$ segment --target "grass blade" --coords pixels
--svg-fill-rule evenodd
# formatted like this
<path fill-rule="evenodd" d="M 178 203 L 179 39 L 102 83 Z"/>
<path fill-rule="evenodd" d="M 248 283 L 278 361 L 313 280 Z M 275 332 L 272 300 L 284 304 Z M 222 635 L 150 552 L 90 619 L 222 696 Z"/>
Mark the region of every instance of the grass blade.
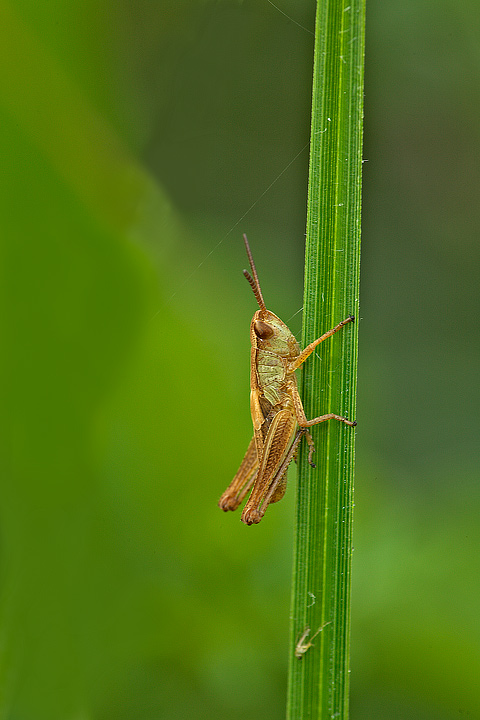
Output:
<path fill-rule="evenodd" d="M 304 346 L 350 314 L 358 315 L 363 95 L 363 73 L 365 0 L 319 0 L 317 6 L 308 205 L 303 334 Z M 287 718 L 348 718 L 351 548 L 353 495 L 354 429 L 330 420 L 314 428 L 316 471 L 309 467 L 304 443 L 300 453 L 292 598 L 292 618 Z M 354 419 L 357 358 L 357 321 L 320 345 L 316 354 L 305 363 L 303 374 L 303 399 L 307 417 L 312 418 L 330 411 Z M 295 646 L 308 627 L 311 632 L 304 638 L 299 659 L 295 655 Z"/>

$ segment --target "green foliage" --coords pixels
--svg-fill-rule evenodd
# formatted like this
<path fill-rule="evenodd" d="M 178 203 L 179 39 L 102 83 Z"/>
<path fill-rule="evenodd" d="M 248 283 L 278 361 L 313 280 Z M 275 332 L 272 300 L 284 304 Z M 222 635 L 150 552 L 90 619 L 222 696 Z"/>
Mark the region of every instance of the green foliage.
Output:
<path fill-rule="evenodd" d="M 308 202 L 303 345 L 352 314 L 358 315 L 361 192 L 364 29 L 365 1 L 330 3 L 319 0 L 317 12 L 312 111 L 312 132 Z M 299 469 L 293 589 L 288 718 L 292 720 L 308 717 L 348 717 L 350 614 L 354 449 L 354 430 L 340 423 L 330 421 L 313 429 L 316 451 L 316 471 L 309 467 L 304 447 L 299 460 Z M 354 419 L 357 363 L 356 326 L 345 326 L 341 332 L 320 345 L 313 361 L 304 365 L 303 396 L 307 417 L 316 417 L 330 411 Z M 323 628 L 301 660 L 295 657 L 295 645 L 305 628 L 310 628 L 310 635 Z"/>
<path fill-rule="evenodd" d="M 243 527 L 238 514 L 222 514 L 215 503 L 235 472 L 250 438 L 248 327 L 256 304 L 241 271 L 245 265 L 242 231 L 249 235 L 267 303 L 299 337 L 308 158 L 313 39 L 314 8 L 310 0 L 197 2 L 4 0 L 1 4 L 0 41 L 0 367 L 0 718 L 7 720 L 173 720 L 184 717 L 279 720 L 285 711 L 294 483 L 257 528 Z M 351 718 L 454 720 L 459 715 L 480 717 L 478 684 L 479 510 L 478 457 L 478 237 L 478 64 L 480 15 L 454 0 L 432 4 L 408 0 L 401 5 L 369 0 L 363 221 L 362 316 L 320 349 L 338 359 L 337 370 L 353 359 L 348 344 L 359 327 L 360 337 L 352 641 Z M 321 327 L 308 327 L 308 340 L 336 320 L 322 309 Z M 321 649 L 321 632 L 298 665 L 307 664 Z M 345 396 L 324 400 L 352 415 Z M 332 389 L 319 377 L 312 382 L 314 396 Z M 320 466 L 322 428 L 317 428 L 317 462 Z M 349 440 L 349 428 L 329 428 Z M 306 372 L 317 372 L 314 358 L 308 359 Z"/>

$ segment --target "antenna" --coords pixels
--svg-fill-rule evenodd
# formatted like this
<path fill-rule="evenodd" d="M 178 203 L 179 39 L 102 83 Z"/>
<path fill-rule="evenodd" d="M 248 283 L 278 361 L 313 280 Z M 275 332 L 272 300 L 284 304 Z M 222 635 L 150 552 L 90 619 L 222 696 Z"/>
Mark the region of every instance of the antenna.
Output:
<path fill-rule="evenodd" d="M 252 272 L 253 278 L 247 270 L 242 271 L 251 286 L 257 301 L 260 309 L 266 311 L 266 307 L 263 298 L 254 261 L 248 241 L 246 234 L 244 234 L 243 237 L 246 249 L 247 254 Z"/>

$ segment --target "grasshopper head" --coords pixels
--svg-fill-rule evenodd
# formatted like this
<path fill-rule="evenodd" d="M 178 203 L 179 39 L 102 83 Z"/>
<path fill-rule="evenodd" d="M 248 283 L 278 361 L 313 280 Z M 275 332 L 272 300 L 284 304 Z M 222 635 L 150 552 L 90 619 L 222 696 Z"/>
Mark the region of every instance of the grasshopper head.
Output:
<path fill-rule="evenodd" d="M 295 338 L 289 329 L 281 319 L 273 313 L 265 309 L 266 310 L 258 310 L 253 317 L 251 325 L 251 340 L 258 348 L 269 351 L 283 357 L 297 357 L 300 351 L 299 346 Z"/>
<path fill-rule="evenodd" d="M 243 235 L 249 261 L 252 272 L 252 276 L 248 271 L 244 270 L 244 274 L 251 286 L 259 306 L 259 308 L 252 319 L 251 330 L 252 345 L 255 339 L 255 344 L 265 350 L 270 351 L 286 357 L 299 355 L 299 347 L 295 338 L 287 326 L 273 313 L 266 308 L 260 286 L 256 269 L 246 235 Z"/>

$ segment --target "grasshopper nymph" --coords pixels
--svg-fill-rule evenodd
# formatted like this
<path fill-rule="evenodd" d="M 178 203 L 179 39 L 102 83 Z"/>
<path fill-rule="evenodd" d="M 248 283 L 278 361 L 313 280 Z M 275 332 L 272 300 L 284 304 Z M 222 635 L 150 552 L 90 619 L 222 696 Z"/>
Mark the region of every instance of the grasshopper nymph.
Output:
<path fill-rule="evenodd" d="M 297 642 L 294 653 L 296 658 L 300 660 L 310 648 L 314 646 L 313 641 L 322 630 L 333 621 L 329 621 L 318 628 L 318 629 L 310 639 L 308 639 L 310 632 L 310 627 L 307 626 L 301 636 Z"/>
<path fill-rule="evenodd" d="M 307 420 L 297 386 L 295 372 L 303 363 L 318 345 L 354 319 L 353 314 L 311 343 L 301 352 L 297 341 L 286 325 L 273 313 L 266 309 L 252 255 L 246 235 L 243 235 L 252 275 L 244 269 L 244 274 L 251 286 L 259 307 L 253 317 L 250 330 L 251 344 L 251 384 L 250 403 L 254 434 L 240 467 L 232 482 L 220 498 L 219 505 L 224 511 L 235 510 L 253 487 L 251 494 L 243 510 L 241 520 L 248 525 L 260 522 L 269 504 L 279 501 L 285 493 L 288 467 L 294 457 L 301 438 L 305 435 L 309 446 L 309 461 L 313 468 L 312 458 L 314 447 L 313 440 L 307 428 L 330 419 L 334 419 L 353 427 L 357 424 L 333 413 L 329 413 L 311 420 Z"/>

